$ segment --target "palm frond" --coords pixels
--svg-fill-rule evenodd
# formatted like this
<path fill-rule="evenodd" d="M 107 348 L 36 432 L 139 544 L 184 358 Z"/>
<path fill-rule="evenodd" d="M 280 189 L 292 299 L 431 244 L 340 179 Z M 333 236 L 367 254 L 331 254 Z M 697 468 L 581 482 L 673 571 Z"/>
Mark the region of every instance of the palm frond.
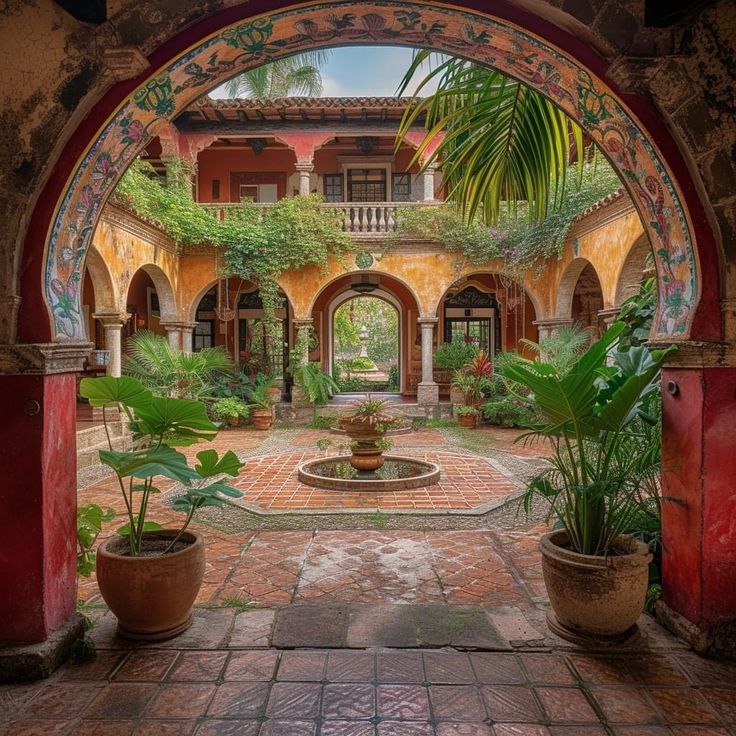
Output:
<path fill-rule="evenodd" d="M 448 187 L 448 196 L 459 204 L 468 220 L 480 214 L 486 222 L 497 222 L 504 206 L 515 212 L 518 202 L 523 202 L 530 218 L 540 219 L 561 200 L 564 193 L 567 166 L 571 158 L 577 161 L 582 173 L 583 155 L 582 130 L 549 100 L 534 90 L 499 73 L 457 58 L 450 58 L 430 69 L 416 87 L 414 104 L 407 108 L 398 130 L 397 146 L 424 115 L 425 137 L 416 152 L 412 164 L 421 162 L 425 165 L 441 162 L 443 174 Z M 424 51 L 416 55 L 399 88 L 399 94 L 404 93 L 419 69 L 430 58 L 430 52 Z M 437 134 L 445 135 L 432 155 L 426 156 L 428 148 Z M 422 90 L 436 83 L 437 91 L 424 98 L 419 97 Z"/>

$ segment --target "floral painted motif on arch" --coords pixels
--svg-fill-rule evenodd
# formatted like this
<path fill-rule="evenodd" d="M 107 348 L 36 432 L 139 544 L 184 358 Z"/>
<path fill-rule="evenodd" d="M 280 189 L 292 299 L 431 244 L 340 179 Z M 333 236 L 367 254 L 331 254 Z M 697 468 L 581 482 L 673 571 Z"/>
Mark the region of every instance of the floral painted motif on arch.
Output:
<path fill-rule="evenodd" d="M 689 225 L 676 187 L 662 159 L 625 108 L 603 83 L 593 78 L 574 61 L 527 32 L 485 16 L 424 3 L 375 1 L 369 2 L 319 4 L 240 22 L 217 32 L 155 74 L 124 103 L 82 159 L 57 210 L 47 246 L 44 279 L 45 296 L 53 321 L 57 339 L 84 339 L 84 326 L 80 314 L 80 284 L 84 261 L 101 209 L 120 176 L 162 124 L 173 119 L 204 92 L 239 72 L 276 58 L 306 50 L 344 44 L 393 44 L 429 47 L 484 63 L 526 83 L 545 94 L 582 125 L 605 152 L 622 177 L 637 205 L 653 246 L 660 283 L 661 302 L 654 331 L 664 339 L 685 339 L 698 298 L 696 260 Z"/>

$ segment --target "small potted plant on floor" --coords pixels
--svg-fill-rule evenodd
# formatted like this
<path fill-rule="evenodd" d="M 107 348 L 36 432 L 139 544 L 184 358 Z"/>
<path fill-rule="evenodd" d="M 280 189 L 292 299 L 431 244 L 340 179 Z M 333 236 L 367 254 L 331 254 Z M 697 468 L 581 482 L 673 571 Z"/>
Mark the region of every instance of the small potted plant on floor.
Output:
<path fill-rule="evenodd" d="M 475 407 L 465 404 L 461 404 L 454 408 L 455 415 L 459 426 L 470 429 L 474 429 L 477 427 L 479 412 Z"/>
<path fill-rule="evenodd" d="M 550 468 L 531 479 L 524 502 L 528 511 L 534 497 L 542 496 L 559 526 L 540 540 L 544 578 L 551 605 L 547 620 L 553 632 L 573 642 L 599 644 L 623 642 L 637 635 L 636 622 L 644 608 L 651 555 L 647 546 L 623 531 L 631 528 L 632 518 L 637 514 L 642 484 L 632 450 L 638 443 L 637 422 L 646 421 L 642 408 L 645 397 L 658 389 L 656 381 L 662 365 L 671 350 L 650 352 L 639 346 L 624 353 L 612 352 L 624 324 L 617 323 L 564 373 L 555 364 L 519 359 L 502 367 L 502 375 L 528 389 L 530 395 L 517 397 L 529 404 L 539 418 L 531 431 L 519 437 L 547 437 L 554 449 Z"/>
<path fill-rule="evenodd" d="M 191 625 L 193 605 L 202 583 L 205 567 L 205 551 L 201 535 L 188 528 L 196 511 L 205 506 L 221 506 L 229 498 L 239 497 L 243 494 L 226 483 L 224 477 L 235 477 L 243 465 L 231 450 L 221 456 L 213 449 L 198 451 L 196 464 L 191 468 L 185 455 L 174 449 L 175 445 L 191 444 L 200 440 L 211 440 L 217 435 L 217 426 L 208 419 L 204 403 L 198 401 L 155 396 L 134 379 L 124 376 L 120 378 L 106 377 L 81 380 L 80 392 L 94 407 L 102 407 L 105 425 L 109 410 L 120 410 L 128 419 L 132 433 L 133 448 L 129 451 L 105 450 L 99 452 L 100 461 L 114 471 L 124 503 L 127 523 L 98 547 L 96 564 L 98 585 L 105 601 L 118 620 L 118 631 L 125 637 L 142 640 L 163 640 L 179 634 Z M 182 492 L 172 503 L 173 510 L 185 513 L 184 521 L 176 528 L 165 528 L 148 518 L 150 498 L 159 491 L 155 484 L 161 477 L 181 483 Z"/>
<path fill-rule="evenodd" d="M 236 397 L 229 397 L 220 399 L 213 404 L 211 411 L 212 415 L 218 420 L 225 423 L 230 427 L 235 427 L 239 426 L 241 419 L 247 419 L 250 413 L 249 406 Z"/>
<path fill-rule="evenodd" d="M 370 471 L 375 470 L 382 466 L 384 462 L 382 446 L 380 442 L 385 436 L 386 431 L 396 425 L 396 417 L 387 412 L 388 402 L 380 399 L 373 399 L 369 394 L 366 399 L 355 402 L 351 412 L 339 419 L 339 425 L 351 439 L 350 448 L 352 452 L 350 462 L 353 467 L 359 470 Z"/>
<path fill-rule="evenodd" d="M 254 387 L 250 392 L 249 397 L 252 410 L 251 414 L 253 422 L 254 428 L 258 430 L 266 430 L 270 429 L 273 423 L 273 416 L 274 410 L 272 402 L 266 387 L 263 385 Z"/>
<path fill-rule="evenodd" d="M 477 353 L 478 349 L 474 344 L 466 342 L 464 339 L 455 339 L 449 342 L 445 342 L 440 345 L 435 352 L 434 357 L 434 363 L 440 368 L 452 375 L 457 371 L 462 370 Z M 463 403 L 463 392 L 459 389 L 451 384 L 451 392 L 450 399 L 452 404 L 459 404 Z"/>

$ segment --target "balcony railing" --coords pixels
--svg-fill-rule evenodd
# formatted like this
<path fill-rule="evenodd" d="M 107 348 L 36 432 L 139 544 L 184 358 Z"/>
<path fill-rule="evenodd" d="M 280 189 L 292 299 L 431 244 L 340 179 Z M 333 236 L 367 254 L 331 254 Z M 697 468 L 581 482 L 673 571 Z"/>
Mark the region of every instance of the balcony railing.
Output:
<path fill-rule="evenodd" d="M 323 203 L 319 206 L 325 209 L 336 210 L 342 213 L 343 231 L 353 234 L 368 236 L 396 232 L 396 214 L 398 209 L 441 205 L 443 202 L 425 201 L 417 202 L 381 202 L 351 203 L 347 202 Z M 240 206 L 236 203 L 230 204 L 202 204 L 206 208 L 215 212 L 220 219 L 225 219 L 227 211 Z M 259 206 L 265 209 L 274 205 L 264 203 Z"/>

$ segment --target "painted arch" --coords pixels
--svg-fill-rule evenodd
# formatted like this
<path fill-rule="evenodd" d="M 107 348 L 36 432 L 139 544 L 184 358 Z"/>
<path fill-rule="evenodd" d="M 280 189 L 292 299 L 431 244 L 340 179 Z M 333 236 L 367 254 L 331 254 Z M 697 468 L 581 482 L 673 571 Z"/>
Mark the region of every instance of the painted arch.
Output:
<path fill-rule="evenodd" d="M 46 246 L 43 275 L 44 296 L 57 340 L 76 340 L 85 338 L 79 307 L 81 278 L 86 254 L 100 211 L 121 175 L 158 129 L 173 118 L 199 96 L 239 72 L 277 58 L 310 49 L 343 45 L 382 44 L 426 47 L 463 57 L 493 68 L 538 90 L 583 126 L 609 158 L 630 191 L 654 250 L 659 283 L 660 302 L 653 333 L 667 340 L 686 340 L 699 298 L 697 259 L 691 224 L 680 192 L 660 153 L 643 133 L 644 127 L 605 84 L 569 56 L 523 29 L 479 13 L 435 4 L 376 0 L 356 3 L 331 2 L 311 4 L 240 21 L 215 32 L 153 74 L 121 104 L 78 163 L 54 215 Z"/>

